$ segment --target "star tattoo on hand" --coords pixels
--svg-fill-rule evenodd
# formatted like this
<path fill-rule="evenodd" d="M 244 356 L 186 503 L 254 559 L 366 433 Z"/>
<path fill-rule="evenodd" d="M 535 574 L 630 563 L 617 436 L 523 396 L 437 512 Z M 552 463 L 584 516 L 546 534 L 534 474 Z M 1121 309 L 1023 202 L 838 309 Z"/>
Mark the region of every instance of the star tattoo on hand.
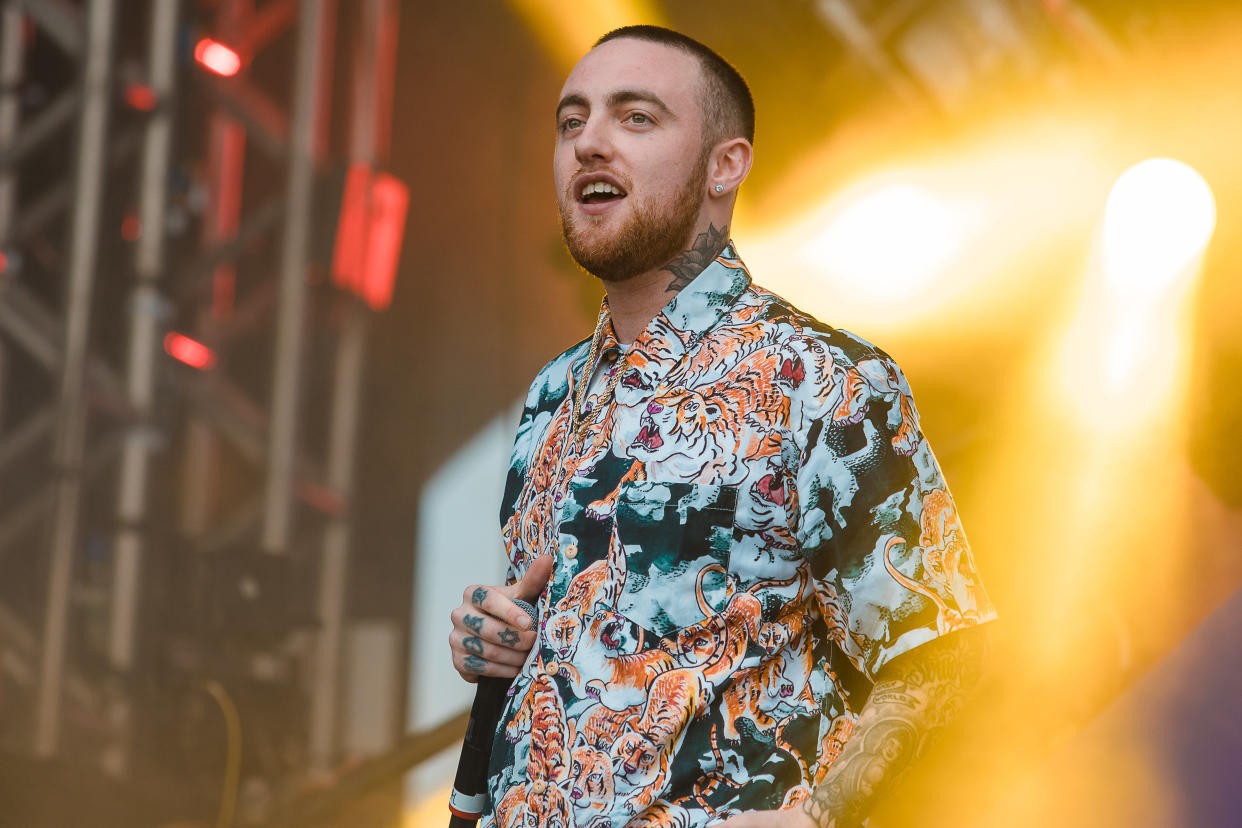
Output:
<path fill-rule="evenodd" d="M 507 646 L 511 646 L 517 643 L 519 636 L 517 632 L 511 629 L 505 628 L 499 635 L 501 642 Z"/>

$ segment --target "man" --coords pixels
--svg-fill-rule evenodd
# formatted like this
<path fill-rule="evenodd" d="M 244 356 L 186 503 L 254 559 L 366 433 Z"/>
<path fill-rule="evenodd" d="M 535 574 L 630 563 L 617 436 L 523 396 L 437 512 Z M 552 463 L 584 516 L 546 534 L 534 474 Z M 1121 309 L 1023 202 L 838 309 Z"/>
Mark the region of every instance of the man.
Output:
<path fill-rule="evenodd" d="M 483 675 L 515 678 L 493 751 L 484 827 L 520 825 L 855 825 L 958 708 L 980 669 L 981 643 L 975 626 L 993 617 L 939 468 L 921 433 L 905 379 L 887 354 L 851 335 L 822 324 L 754 285 L 727 236 L 734 200 L 752 162 L 753 106 L 745 81 L 726 62 L 698 42 L 662 28 L 641 26 L 609 33 L 572 69 L 556 110 L 555 178 L 565 239 L 578 264 L 601 279 L 607 294 L 594 334 L 547 364 L 531 387 L 516 442 L 500 518 L 512 568 L 507 586 L 468 586 L 450 637 L 455 666 L 468 681 Z M 512 599 L 537 600 L 539 621 L 533 626 Z"/>

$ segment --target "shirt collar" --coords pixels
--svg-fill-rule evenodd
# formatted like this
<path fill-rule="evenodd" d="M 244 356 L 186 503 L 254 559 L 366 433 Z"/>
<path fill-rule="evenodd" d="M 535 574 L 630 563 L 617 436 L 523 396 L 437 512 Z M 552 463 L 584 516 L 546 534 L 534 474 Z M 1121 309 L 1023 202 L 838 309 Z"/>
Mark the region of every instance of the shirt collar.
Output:
<path fill-rule="evenodd" d="M 730 240 L 720 254 L 697 276 L 677 294 L 635 341 L 636 348 L 659 332 L 661 320 L 679 333 L 688 350 L 706 333 L 713 328 L 751 282 L 750 276 Z"/>
<path fill-rule="evenodd" d="M 750 275 L 730 239 L 721 253 L 665 306 L 652 320 L 624 353 L 623 368 L 640 360 L 649 367 L 644 373 L 644 385 L 654 388 L 675 368 L 705 334 L 717 325 L 726 312 L 751 283 Z M 602 330 L 599 352 L 601 358 L 620 347 L 609 316 Z M 587 356 L 584 350 L 582 356 L 576 359 L 572 372 L 577 377 Z M 600 313 L 609 314 L 606 297 Z"/>
<path fill-rule="evenodd" d="M 644 380 L 654 388 L 690 352 L 704 335 L 718 324 L 724 315 L 751 283 L 750 274 L 730 241 L 718 256 L 665 306 L 637 337 L 625 356 L 626 364 L 636 364 L 636 355 L 649 358 L 641 360 L 649 367 Z M 619 347 L 610 320 L 604 328 L 600 352 L 604 353 L 610 349 Z"/>

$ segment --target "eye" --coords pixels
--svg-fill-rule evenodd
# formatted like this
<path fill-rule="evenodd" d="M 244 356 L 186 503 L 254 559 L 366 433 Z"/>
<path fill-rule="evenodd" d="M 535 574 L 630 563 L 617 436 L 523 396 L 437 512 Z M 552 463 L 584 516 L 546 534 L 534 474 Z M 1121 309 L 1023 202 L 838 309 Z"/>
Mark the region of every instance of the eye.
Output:
<path fill-rule="evenodd" d="M 585 122 L 580 118 L 576 116 L 567 116 L 560 123 L 560 132 L 566 132 L 576 130 L 581 128 Z"/>
<path fill-rule="evenodd" d="M 645 112 L 637 111 L 629 114 L 625 120 L 631 125 L 644 126 L 652 125 L 654 123 L 651 117 Z"/>

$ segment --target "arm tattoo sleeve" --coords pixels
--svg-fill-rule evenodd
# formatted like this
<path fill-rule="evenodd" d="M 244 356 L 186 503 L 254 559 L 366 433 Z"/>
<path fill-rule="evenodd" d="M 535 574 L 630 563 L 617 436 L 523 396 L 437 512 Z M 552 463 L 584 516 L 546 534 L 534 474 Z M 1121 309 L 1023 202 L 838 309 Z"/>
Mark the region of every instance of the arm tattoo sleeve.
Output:
<path fill-rule="evenodd" d="M 802 806 L 807 814 L 824 828 L 840 828 L 858 825 L 904 770 L 913 763 L 937 734 L 954 719 L 979 678 L 984 654 L 983 631 L 974 629 L 956 632 L 926 644 L 895 660 L 880 671 L 871 696 L 860 714 L 854 733 L 824 779 Z"/>
<path fill-rule="evenodd" d="M 692 280 L 715 259 L 724 248 L 728 238 L 728 224 L 718 229 L 710 223 L 707 232 L 698 234 L 690 248 L 679 254 L 661 269 L 672 273 L 673 277 L 667 288 L 667 292 L 677 292 L 689 285 Z"/>

